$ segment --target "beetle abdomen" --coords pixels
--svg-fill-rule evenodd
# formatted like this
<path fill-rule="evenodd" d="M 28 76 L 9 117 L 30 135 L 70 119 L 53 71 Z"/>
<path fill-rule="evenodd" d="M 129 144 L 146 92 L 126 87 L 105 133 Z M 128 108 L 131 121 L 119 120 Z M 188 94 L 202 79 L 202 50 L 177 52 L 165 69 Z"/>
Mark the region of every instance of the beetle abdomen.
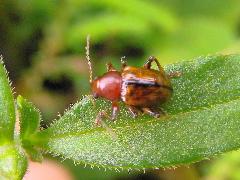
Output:
<path fill-rule="evenodd" d="M 166 76 L 166 75 L 159 71 L 154 70 L 152 69 L 140 68 L 130 67 L 128 66 L 123 70 L 122 75 L 122 82 L 121 97 L 124 102 L 129 105 L 143 107 L 147 107 L 154 106 L 157 104 L 165 102 L 171 95 L 172 91 L 172 88 L 170 82 Z"/>

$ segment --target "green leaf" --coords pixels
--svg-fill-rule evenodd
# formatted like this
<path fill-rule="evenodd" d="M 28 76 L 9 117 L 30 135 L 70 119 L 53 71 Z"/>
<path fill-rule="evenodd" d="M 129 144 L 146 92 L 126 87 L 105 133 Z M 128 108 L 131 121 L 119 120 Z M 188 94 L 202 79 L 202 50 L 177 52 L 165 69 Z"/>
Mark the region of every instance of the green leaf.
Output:
<path fill-rule="evenodd" d="M 176 166 L 182 164 L 188 164 L 208 158 L 221 153 L 240 148 L 240 56 L 236 55 L 222 56 L 215 56 L 201 57 L 189 62 L 183 62 L 165 67 L 167 72 L 173 72 L 177 71 L 181 72 L 181 77 L 171 79 L 174 90 L 174 94 L 171 100 L 161 107 L 167 114 L 158 119 L 145 115 L 139 117 L 133 120 L 123 104 L 121 107 L 121 112 L 117 119 L 116 123 L 107 120 L 103 127 L 96 127 L 94 123 L 97 114 L 102 110 L 110 109 L 110 103 L 99 99 L 94 107 L 90 97 L 86 97 L 72 107 L 56 122 L 52 126 L 36 135 L 34 139 L 35 143 L 45 151 L 71 159 L 78 163 L 84 163 L 93 166 L 99 166 L 113 168 L 139 169 Z"/>
<path fill-rule="evenodd" d="M 13 140 L 14 129 L 15 121 L 15 109 L 13 96 L 9 82 L 7 75 L 7 72 L 3 64 L 2 58 L 0 55 L 0 143 L 4 144 L 4 142 Z"/>
<path fill-rule="evenodd" d="M 24 155 L 23 152 L 14 145 L 10 144 L 7 144 L 0 146 L 0 153 L 1 151 L 0 158 L 0 179 L 14 180 L 18 180 L 22 179 L 26 171 L 27 167 L 27 159 Z"/>
<path fill-rule="evenodd" d="M 14 138 L 14 129 L 16 116 L 15 115 L 15 109 L 14 100 L 9 81 L 7 76 L 7 72 L 3 64 L 2 57 L 0 57 L 0 179 L 9 179 L 13 180 L 22 179 L 26 171 L 27 165 L 27 160 L 22 151 L 20 147 L 18 147 L 16 138 Z"/>
<path fill-rule="evenodd" d="M 23 139 L 28 138 L 29 134 L 30 136 L 34 133 L 39 129 L 40 123 L 40 114 L 38 110 L 34 107 L 32 103 L 28 102 L 23 97 L 19 95 L 17 99 L 17 102 L 20 119 L 20 135 L 21 139 Z"/>
<path fill-rule="evenodd" d="M 28 102 L 22 96 L 18 96 L 17 100 L 18 108 L 20 123 L 20 136 L 23 147 L 26 151 L 30 157 L 33 161 L 42 161 L 42 155 L 39 150 L 38 150 L 32 145 L 31 140 L 32 136 L 39 130 L 40 124 L 40 119 L 41 119 L 40 115 L 39 110 L 34 107 L 32 103 Z"/>

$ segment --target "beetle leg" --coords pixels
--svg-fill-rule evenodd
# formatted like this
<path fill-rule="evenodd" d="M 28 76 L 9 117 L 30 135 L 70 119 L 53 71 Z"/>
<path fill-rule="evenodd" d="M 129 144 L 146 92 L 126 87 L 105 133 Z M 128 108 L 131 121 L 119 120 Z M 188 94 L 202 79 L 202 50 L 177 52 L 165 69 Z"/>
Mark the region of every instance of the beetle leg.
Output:
<path fill-rule="evenodd" d="M 159 71 L 163 71 L 163 69 L 158 60 L 156 60 L 158 59 L 153 56 L 150 56 L 146 63 L 145 63 L 143 67 L 149 69 L 151 69 L 151 65 L 153 61 L 154 62 L 157 64 Z"/>
<path fill-rule="evenodd" d="M 101 110 L 97 116 L 95 123 L 95 125 L 99 126 L 102 125 L 111 136 L 115 141 L 117 138 L 117 136 L 113 130 L 109 127 L 108 126 L 103 120 L 103 118 L 110 118 L 106 112 L 102 110 L 102 112 Z"/>
<path fill-rule="evenodd" d="M 99 112 L 97 116 L 95 121 L 95 125 L 99 126 L 99 125 L 103 124 L 102 123 L 103 118 L 109 118 L 108 114 L 103 110 Z"/>
<path fill-rule="evenodd" d="M 108 73 L 110 71 L 115 71 L 117 70 L 113 67 L 112 63 L 107 63 L 106 65 Z"/>
<path fill-rule="evenodd" d="M 125 59 L 127 58 L 124 56 L 123 57 L 122 56 L 120 60 L 121 60 L 122 69 L 125 69 L 123 68 L 127 66 L 127 63 Z"/>
<path fill-rule="evenodd" d="M 145 107 L 141 109 L 143 110 L 143 112 L 155 117 L 155 118 L 159 118 L 161 114 L 165 114 L 164 113 L 160 108 L 160 110 L 156 110 L 152 108 Z"/>
<path fill-rule="evenodd" d="M 96 101 L 93 95 L 88 95 L 91 102 L 94 107 L 96 107 L 96 102 L 94 101 Z"/>
<path fill-rule="evenodd" d="M 133 118 L 136 118 L 141 110 L 133 106 L 128 106 L 128 108 Z"/>
<path fill-rule="evenodd" d="M 119 106 L 117 101 L 113 101 L 115 102 L 112 102 L 112 114 L 111 119 L 114 120 L 115 120 L 116 117 L 119 111 Z"/>

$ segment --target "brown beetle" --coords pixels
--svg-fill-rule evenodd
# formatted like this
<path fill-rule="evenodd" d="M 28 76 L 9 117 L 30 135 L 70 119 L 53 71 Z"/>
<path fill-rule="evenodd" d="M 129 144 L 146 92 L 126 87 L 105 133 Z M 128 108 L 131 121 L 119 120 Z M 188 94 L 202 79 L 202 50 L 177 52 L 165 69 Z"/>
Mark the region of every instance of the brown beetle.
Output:
<path fill-rule="evenodd" d="M 178 74 L 167 75 L 155 57 L 151 56 L 149 58 L 143 67 L 137 67 L 127 66 L 126 62 L 121 58 L 122 67 L 121 71 L 117 71 L 112 65 L 111 63 L 107 63 L 107 72 L 103 74 L 103 75 L 92 80 L 92 70 L 91 63 L 89 55 L 89 36 L 87 37 L 86 56 L 90 71 L 90 81 L 92 93 L 95 98 L 100 97 L 104 98 L 112 102 L 112 114 L 111 118 L 113 121 L 116 117 L 119 110 L 118 102 L 123 101 L 128 107 L 133 117 L 137 116 L 139 112 L 147 113 L 155 117 L 159 117 L 162 111 L 156 110 L 157 106 L 158 105 L 165 102 L 170 98 L 173 91 L 170 80 L 170 76 L 178 76 Z M 102 115 L 107 115 L 102 112 L 101 111 L 95 122 L 99 124 Z M 156 62 L 158 69 L 159 70 L 151 69 L 152 62 Z"/>

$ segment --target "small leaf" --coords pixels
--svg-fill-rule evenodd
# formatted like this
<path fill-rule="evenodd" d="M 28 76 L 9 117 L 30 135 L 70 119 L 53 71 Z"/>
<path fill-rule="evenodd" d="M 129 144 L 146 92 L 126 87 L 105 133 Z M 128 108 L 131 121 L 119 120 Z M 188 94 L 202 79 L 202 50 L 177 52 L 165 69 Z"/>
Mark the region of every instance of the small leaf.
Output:
<path fill-rule="evenodd" d="M 24 155 L 22 151 L 13 145 L 11 144 L 7 144 L 0 146 L 0 153 L 1 151 L 0 158 L 0 179 L 13 180 L 18 180 L 22 179 L 26 171 L 27 167 L 27 159 Z"/>
<path fill-rule="evenodd" d="M 34 107 L 32 103 L 28 102 L 22 96 L 18 96 L 17 101 L 18 109 L 21 122 L 20 120 L 20 136 L 22 139 L 27 138 L 28 138 L 29 135 L 31 135 L 36 132 L 39 128 L 40 118 L 40 114 L 38 110 Z"/>
<path fill-rule="evenodd" d="M 32 103 L 26 101 L 22 96 L 18 96 L 17 100 L 19 116 L 20 124 L 20 137 L 24 148 L 30 157 L 33 161 L 42 161 L 42 154 L 32 145 L 31 140 L 32 136 L 39 130 L 40 124 L 40 119 L 41 119 L 40 115 L 39 110 L 34 107 Z"/>
<path fill-rule="evenodd" d="M 72 159 L 76 162 L 99 166 L 114 168 L 151 168 L 176 166 L 182 164 L 187 164 L 211 157 L 218 154 L 240 148 L 240 56 L 236 55 L 231 55 L 227 56 L 215 56 L 201 57 L 190 62 L 183 62 L 165 67 L 167 72 L 174 72 L 179 71 L 182 76 L 172 79 L 174 94 L 171 100 L 161 107 L 167 114 L 158 119 L 145 115 L 139 117 L 133 120 L 124 105 L 121 107 L 121 112 L 115 123 L 107 120 L 103 127 L 95 127 L 94 122 L 97 115 L 101 110 L 110 109 L 110 103 L 102 100 L 98 100 L 95 107 L 90 98 L 86 97 L 81 101 L 77 103 L 49 128 L 37 134 L 34 139 L 36 144 L 44 150 L 63 157 Z"/>
<path fill-rule="evenodd" d="M 13 139 L 14 130 L 15 120 L 15 109 L 13 96 L 9 82 L 7 75 L 7 72 L 3 64 L 2 58 L 0 55 L 0 143 L 3 143 L 3 141 L 12 141 Z"/>

